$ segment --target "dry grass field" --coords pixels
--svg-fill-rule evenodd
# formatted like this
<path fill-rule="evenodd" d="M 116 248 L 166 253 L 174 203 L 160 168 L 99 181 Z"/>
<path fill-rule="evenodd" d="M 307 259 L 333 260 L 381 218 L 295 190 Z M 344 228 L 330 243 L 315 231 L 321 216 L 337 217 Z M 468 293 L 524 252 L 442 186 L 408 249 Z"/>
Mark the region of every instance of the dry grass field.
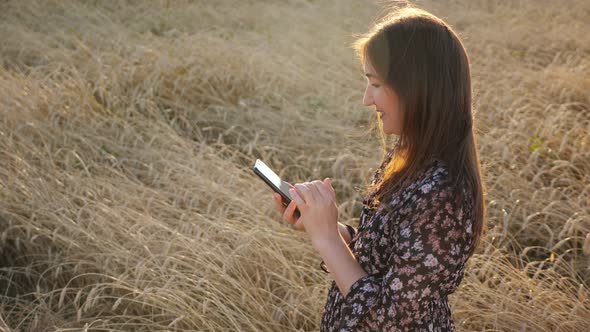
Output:
<path fill-rule="evenodd" d="M 373 109 L 361 106 L 365 83 L 361 66 L 350 46 L 356 34 L 365 32 L 382 11 L 383 2 L 351 0 L 87 1 L 0 0 L 0 280 L 0 331 L 317 331 L 330 281 L 318 266 L 320 260 L 305 234 L 282 225 L 269 190 L 249 169 L 257 157 L 265 161 L 287 181 L 296 182 L 332 177 L 338 197 L 340 220 L 356 226 L 361 208 L 361 192 L 383 156 L 382 143 Z M 471 259 L 462 285 L 449 299 L 459 331 L 590 331 L 590 20 L 590 1 L 547 1 L 435 0 L 413 2 L 448 21 L 463 39 L 472 63 L 475 121 L 487 192 L 487 217 L 489 229 L 478 252 Z"/>

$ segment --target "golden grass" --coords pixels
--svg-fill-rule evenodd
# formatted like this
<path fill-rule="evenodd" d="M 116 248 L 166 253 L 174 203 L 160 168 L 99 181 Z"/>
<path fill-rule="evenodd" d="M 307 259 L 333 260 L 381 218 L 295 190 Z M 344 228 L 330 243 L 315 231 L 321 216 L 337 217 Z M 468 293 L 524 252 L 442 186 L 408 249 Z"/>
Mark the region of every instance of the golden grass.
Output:
<path fill-rule="evenodd" d="M 292 183 L 331 176 L 338 194 L 341 221 L 357 224 L 361 206 L 359 189 L 365 185 L 382 155 L 372 112 L 360 104 L 365 83 L 351 47 L 352 35 L 366 31 L 381 9 L 380 4 L 344 0 L 224 1 L 137 1 L 115 2 L 85 1 L 5 1 L 0 3 L 0 208 L 1 275 L 0 329 L 7 331 L 147 330 L 252 331 L 317 331 L 330 279 L 317 267 L 320 260 L 305 236 L 279 224 L 269 191 L 249 170 L 256 157 L 264 160 Z M 589 4 L 585 1 L 501 2 L 473 1 L 416 2 L 449 22 L 462 35 L 471 59 L 480 154 L 487 184 L 489 233 L 477 254 L 472 258 L 460 289 L 450 297 L 456 325 L 462 331 L 590 331 L 590 96 Z"/>

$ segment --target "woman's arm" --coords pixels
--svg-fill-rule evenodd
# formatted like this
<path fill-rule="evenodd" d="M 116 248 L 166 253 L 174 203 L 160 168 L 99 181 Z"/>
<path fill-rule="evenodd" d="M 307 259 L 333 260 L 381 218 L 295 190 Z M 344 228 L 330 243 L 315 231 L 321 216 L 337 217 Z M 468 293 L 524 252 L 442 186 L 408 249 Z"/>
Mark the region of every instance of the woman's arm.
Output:
<path fill-rule="evenodd" d="M 340 236 L 338 238 L 328 239 L 322 239 L 318 241 L 312 241 L 313 245 L 320 255 L 331 273 L 343 297 L 346 297 L 353 284 L 364 277 L 368 275 L 367 273 L 360 265 L 357 261 L 355 256 L 347 245 Z"/>

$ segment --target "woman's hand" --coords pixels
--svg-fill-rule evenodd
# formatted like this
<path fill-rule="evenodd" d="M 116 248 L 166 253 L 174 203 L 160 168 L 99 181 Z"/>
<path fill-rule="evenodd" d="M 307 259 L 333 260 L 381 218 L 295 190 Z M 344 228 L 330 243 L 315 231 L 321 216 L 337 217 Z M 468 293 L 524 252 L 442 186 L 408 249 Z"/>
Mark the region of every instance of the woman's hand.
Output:
<path fill-rule="evenodd" d="M 313 243 L 324 240 L 340 239 L 338 227 L 338 211 L 335 192 L 331 184 L 331 179 L 327 178 L 323 181 L 315 180 L 316 181 L 295 184 L 294 188 L 290 188 L 290 194 L 292 199 L 291 203 L 295 202 L 302 216 L 297 221 L 297 223 L 302 223 L 305 230 L 309 235 Z"/>
<path fill-rule="evenodd" d="M 283 204 L 283 200 L 281 195 L 273 191 L 272 191 L 275 204 L 277 209 L 282 215 L 282 220 L 287 223 L 290 224 L 293 229 L 300 231 L 305 231 L 305 227 L 299 218 L 299 214 L 295 213 L 297 206 L 293 200 L 285 207 Z M 288 183 L 289 187 L 294 188 L 294 186 Z"/>

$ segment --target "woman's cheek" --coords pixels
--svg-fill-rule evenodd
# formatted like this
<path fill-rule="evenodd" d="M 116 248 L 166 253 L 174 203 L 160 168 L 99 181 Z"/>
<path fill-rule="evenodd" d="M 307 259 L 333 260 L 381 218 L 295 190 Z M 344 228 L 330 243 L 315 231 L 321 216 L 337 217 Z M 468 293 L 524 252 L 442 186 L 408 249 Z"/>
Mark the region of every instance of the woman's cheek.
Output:
<path fill-rule="evenodd" d="M 378 88 L 374 88 L 373 97 L 376 104 L 379 104 L 381 99 L 381 95 L 379 90 Z"/>

